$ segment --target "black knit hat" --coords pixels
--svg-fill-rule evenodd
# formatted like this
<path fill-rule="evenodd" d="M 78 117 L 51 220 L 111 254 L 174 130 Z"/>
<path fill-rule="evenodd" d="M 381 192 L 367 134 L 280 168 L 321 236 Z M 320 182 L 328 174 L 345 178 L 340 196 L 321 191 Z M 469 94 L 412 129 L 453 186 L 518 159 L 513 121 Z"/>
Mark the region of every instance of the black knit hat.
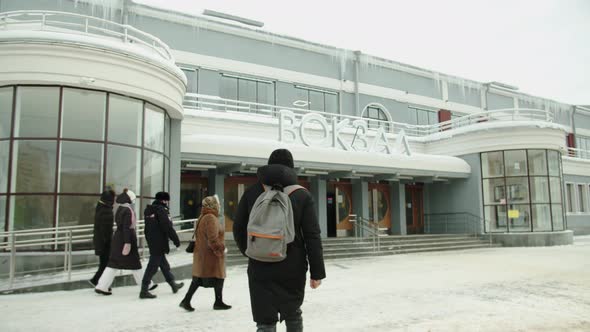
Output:
<path fill-rule="evenodd" d="M 106 190 L 101 194 L 100 199 L 101 201 L 108 204 L 112 205 L 114 203 L 115 199 L 115 192 L 111 190 Z"/>
<path fill-rule="evenodd" d="M 156 192 L 155 198 L 156 200 L 165 201 L 170 201 L 170 197 L 169 193 L 165 192 L 158 192 L 157 194 Z"/>
<path fill-rule="evenodd" d="M 278 149 L 274 151 L 273 151 L 270 156 L 268 160 L 268 165 L 275 164 L 279 164 L 292 168 L 294 168 L 294 164 L 293 157 L 290 151 L 286 149 Z"/>

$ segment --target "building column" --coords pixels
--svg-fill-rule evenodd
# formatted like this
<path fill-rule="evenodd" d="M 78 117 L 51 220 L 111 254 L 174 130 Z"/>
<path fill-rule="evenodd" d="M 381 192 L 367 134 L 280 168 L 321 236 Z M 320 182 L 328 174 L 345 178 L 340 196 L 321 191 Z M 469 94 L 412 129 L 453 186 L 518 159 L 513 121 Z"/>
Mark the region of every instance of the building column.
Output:
<path fill-rule="evenodd" d="M 391 234 L 396 235 L 407 235 L 406 222 L 406 205 L 405 188 L 405 184 L 397 182 L 390 182 L 391 202 L 391 206 L 392 210 L 391 217 Z"/>
<path fill-rule="evenodd" d="M 321 231 L 321 238 L 327 238 L 327 205 L 326 201 L 327 195 L 327 181 L 319 176 L 314 176 L 311 180 L 310 192 L 314 200 L 315 204 L 315 211 L 317 215 Z"/>
<path fill-rule="evenodd" d="M 220 203 L 219 219 L 222 225 L 225 225 L 224 214 L 224 186 L 225 174 L 219 174 L 217 170 L 211 168 L 208 172 L 208 180 L 207 195 L 210 196 L 217 194 L 219 199 Z"/>
<path fill-rule="evenodd" d="M 181 170 L 181 120 L 171 119 L 170 136 L 170 151 L 169 180 L 170 208 L 171 217 L 180 215 Z"/>
<path fill-rule="evenodd" d="M 361 218 L 368 219 L 369 217 L 369 195 L 368 182 L 364 181 L 360 179 L 352 179 L 352 196 L 353 213 L 356 214 L 359 219 Z M 363 234 L 363 230 L 361 228 L 360 233 Z"/>

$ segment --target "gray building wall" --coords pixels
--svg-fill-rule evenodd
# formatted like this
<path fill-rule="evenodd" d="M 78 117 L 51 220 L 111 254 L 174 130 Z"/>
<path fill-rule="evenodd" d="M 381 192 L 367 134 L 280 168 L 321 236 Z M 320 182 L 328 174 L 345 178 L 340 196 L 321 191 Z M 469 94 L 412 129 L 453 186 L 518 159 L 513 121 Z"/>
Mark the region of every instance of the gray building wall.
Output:
<path fill-rule="evenodd" d="M 514 103 L 513 98 L 493 93 L 487 92 L 487 109 L 489 110 L 500 109 L 510 108 L 514 108 Z"/>
<path fill-rule="evenodd" d="M 409 93 L 421 95 L 436 98 L 441 98 L 442 96 L 440 87 L 434 79 L 421 76 L 415 75 L 400 71 L 373 65 L 361 66 L 360 81 L 362 83 L 366 83 L 395 89 L 405 91 Z"/>
<path fill-rule="evenodd" d="M 428 205 L 426 213 L 431 215 L 431 231 L 438 233 L 445 233 L 445 227 L 448 233 L 461 233 L 465 229 L 474 226 L 464 226 L 465 222 L 469 225 L 479 225 L 477 230 L 482 232 L 481 223 L 477 221 L 483 219 L 483 211 L 481 182 L 480 159 L 479 154 L 472 154 L 461 156 L 471 167 L 472 171 L 469 177 L 464 179 L 454 179 L 447 183 L 435 182 L 427 185 Z M 448 227 L 441 225 L 448 220 Z M 459 215 L 450 215 L 452 214 L 461 214 Z M 448 216 L 439 215 L 444 214 Z"/>
<path fill-rule="evenodd" d="M 566 212 L 567 229 L 574 231 L 574 235 L 590 235 L 590 212 L 583 213 L 575 213 L 567 214 Z M 570 175 L 564 175 L 564 188 L 566 183 L 581 184 L 590 185 L 590 177 Z M 566 208 L 565 201 L 564 203 L 564 211 Z M 590 202 L 588 202 L 589 207 L 590 206 Z"/>
<path fill-rule="evenodd" d="M 481 107 L 481 93 L 479 89 L 475 88 L 463 87 L 456 84 L 448 83 L 448 95 L 449 101 L 473 106 L 477 107 Z"/>
<path fill-rule="evenodd" d="M 583 112 L 577 111 L 575 115 L 574 116 L 574 123 L 576 128 L 579 128 L 590 129 L 590 114 Z"/>

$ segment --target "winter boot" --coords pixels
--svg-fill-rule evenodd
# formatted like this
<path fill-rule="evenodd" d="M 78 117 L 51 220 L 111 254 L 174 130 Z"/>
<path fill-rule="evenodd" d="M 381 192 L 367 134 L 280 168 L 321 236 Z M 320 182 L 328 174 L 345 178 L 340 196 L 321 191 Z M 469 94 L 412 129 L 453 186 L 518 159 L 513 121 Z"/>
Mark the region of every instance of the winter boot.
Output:
<path fill-rule="evenodd" d="M 139 295 L 139 298 L 142 299 L 152 299 L 157 297 L 156 295 L 152 294 L 148 291 L 141 291 Z"/>
<path fill-rule="evenodd" d="M 109 288 L 109 291 L 106 292 L 97 288 L 95 288 L 95 292 L 102 295 L 112 295 L 112 291 L 111 293 Z"/>
<path fill-rule="evenodd" d="M 292 320 L 285 320 L 285 323 L 287 332 L 302 332 L 303 330 L 303 322 L 302 317 L 299 317 L 299 318 Z"/>
<path fill-rule="evenodd" d="M 179 306 L 187 311 L 191 312 L 195 310 L 191 305 L 190 302 L 185 299 L 184 299 L 180 302 Z"/>
<path fill-rule="evenodd" d="M 231 308 L 232 306 L 225 304 L 222 299 L 222 287 L 216 287 L 214 288 L 215 292 L 215 302 L 213 308 L 215 310 L 227 310 Z"/>
<path fill-rule="evenodd" d="M 257 324 L 257 332 L 276 332 L 276 323 L 274 324 Z"/>
<path fill-rule="evenodd" d="M 177 283 L 174 281 L 170 281 L 169 284 L 171 288 L 173 293 L 177 293 L 179 289 L 183 287 L 184 285 L 184 283 Z"/>

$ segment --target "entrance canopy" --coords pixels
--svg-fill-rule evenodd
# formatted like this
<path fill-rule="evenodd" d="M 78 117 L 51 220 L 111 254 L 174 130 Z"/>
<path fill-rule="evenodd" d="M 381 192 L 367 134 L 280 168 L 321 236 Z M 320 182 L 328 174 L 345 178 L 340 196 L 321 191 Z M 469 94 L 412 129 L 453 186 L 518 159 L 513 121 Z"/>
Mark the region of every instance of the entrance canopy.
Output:
<path fill-rule="evenodd" d="M 182 159 L 198 162 L 198 167 L 206 168 L 227 167 L 233 165 L 236 172 L 241 170 L 254 171 L 256 167 L 266 164 L 267 158 L 274 149 L 285 148 L 291 151 L 295 160 L 295 164 L 301 175 L 328 175 L 336 177 L 349 178 L 372 177 L 377 180 L 412 179 L 418 177 L 444 181 L 445 178 L 467 178 L 471 172 L 470 166 L 462 159 L 455 157 L 414 153 L 410 155 L 338 150 L 330 148 L 312 147 L 301 144 L 279 142 L 262 138 L 258 138 L 204 134 L 195 134 L 182 136 Z"/>

